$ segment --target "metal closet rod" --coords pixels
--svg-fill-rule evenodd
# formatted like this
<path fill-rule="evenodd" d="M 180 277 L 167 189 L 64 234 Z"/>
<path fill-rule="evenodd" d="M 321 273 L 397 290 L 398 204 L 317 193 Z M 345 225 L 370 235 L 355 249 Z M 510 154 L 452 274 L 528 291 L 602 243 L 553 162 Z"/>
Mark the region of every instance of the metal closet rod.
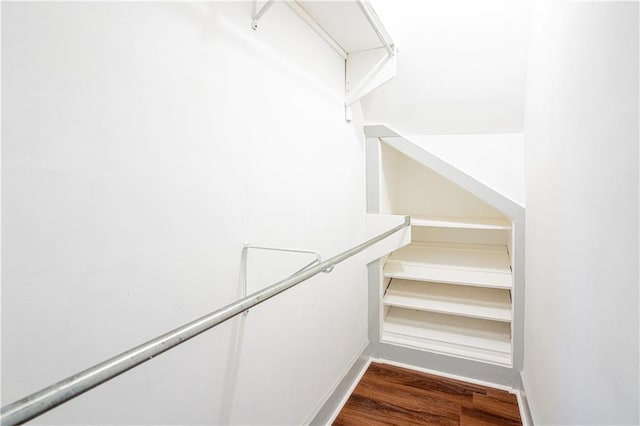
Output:
<path fill-rule="evenodd" d="M 266 288 L 238 300 L 224 307 L 131 349 L 3 407 L 0 412 L 0 425 L 7 426 L 19 425 L 48 411 L 109 380 L 198 335 L 269 299 L 362 251 L 379 241 L 410 225 L 410 217 L 406 216 L 403 223 L 344 252 L 298 274 L 278 282 Z"/>

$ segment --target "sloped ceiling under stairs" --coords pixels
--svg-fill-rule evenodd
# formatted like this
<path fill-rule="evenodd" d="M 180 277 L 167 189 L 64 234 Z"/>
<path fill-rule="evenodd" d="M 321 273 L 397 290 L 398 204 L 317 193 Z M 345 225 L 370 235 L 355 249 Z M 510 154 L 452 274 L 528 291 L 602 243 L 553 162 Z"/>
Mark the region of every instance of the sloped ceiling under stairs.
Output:
<path fill-rule="evenodd" d="M 361 101 L 366 122 L 385 123 L 404 132 L 416 134 L 466 134 L 522 132 L 529 37 L 530 0 L 372 0 L 372 5 L 393 38 L 398 49 L 397 76 Z"/>

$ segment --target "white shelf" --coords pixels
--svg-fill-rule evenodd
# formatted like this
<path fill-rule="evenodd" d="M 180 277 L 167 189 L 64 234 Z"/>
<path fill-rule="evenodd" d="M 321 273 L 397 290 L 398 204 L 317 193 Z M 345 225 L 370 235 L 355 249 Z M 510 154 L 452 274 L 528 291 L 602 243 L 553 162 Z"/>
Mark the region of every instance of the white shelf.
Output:
<path fill-rule="evenodd" d="M 392 307 L 385 317 L 382 342 L 396 344 L 433 352 L 502 365 L 511 366 L 511 355 L 510 324 L 502 322 L 490 321 L 411 310 Z"/>
<path fill-rule="evenodd" d="M 299 0 L 284 2 L 293 10 L 345 60 L 345 117 L 347 121 L 351 120 L 350 106 L 361 98 L 389 80 L 395 77 L 397 60 L 395 44 L 370 3 L 362 0 L 350 1 L 316 1 Z M 254 14 L 254 25 L 257 25 L 256 18 Z M 270 5 L 275 0 L 268 0 Z"/>
<path fill-rule="evenodd" d="M 394 278 L 485 287 L 508 289 L 512 288 L 512 277 L 509 258 L 506 246 L 466 244 L 434 243 L 413 243 L 392 253 L 384 266 L 384 276 Z"/>
<path fill-rule="evenodd" d="M 511 230 L 511 222 L 505 218 L 468 218 L 446 217 L 426 217 L 412 216 L 411 218 L 412 226 L 427 227 L 452 228 L 469 229 L 498 230 Z"/>
<path fill-rule="evenodd" d="M 324 2 L 301 0 L 296 1 L 312 19 L 347 53 L 368 50 L 383 47 L 383 44 L 356 1 L 328 2 Z M 382 30 L 386 32 L 382 23 L 378 20 L 377 24 Z"/>
<path fill-rule="evenodd" d="M 483 288 L 415 281 L 397 279 L 393 279 L 383 299 L 383 305 L 440 313 L 505 322 L 510 322 L 512 317 L 510 296 L 507 290 L 488 288 Z"/>

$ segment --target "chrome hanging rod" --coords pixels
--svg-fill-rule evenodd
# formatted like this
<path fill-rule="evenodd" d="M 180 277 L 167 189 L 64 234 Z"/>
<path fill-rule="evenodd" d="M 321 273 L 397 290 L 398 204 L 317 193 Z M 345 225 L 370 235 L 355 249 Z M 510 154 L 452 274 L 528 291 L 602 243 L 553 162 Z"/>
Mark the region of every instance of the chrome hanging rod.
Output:
<path fill-rule="evenodd" d="M 21 399 L 5 406 L 0 411 L 0 425 L 5 426 L 12 426 L 21 424 L 46 412 L 107 381 L 200 334 L 316 275 L 359 253 L 374 244 L 410 225 L 410 217 L 406 216 L 403 223 L 317 265 L 234 302 L 213 312 L 111 358 Z"/>

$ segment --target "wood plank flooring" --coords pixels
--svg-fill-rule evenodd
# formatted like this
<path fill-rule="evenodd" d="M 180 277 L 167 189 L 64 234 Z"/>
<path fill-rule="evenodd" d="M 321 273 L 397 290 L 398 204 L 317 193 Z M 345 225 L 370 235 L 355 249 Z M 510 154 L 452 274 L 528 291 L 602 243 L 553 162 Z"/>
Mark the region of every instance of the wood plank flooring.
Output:
<path fill-rule="evenodd" d="M 506 425 L 522 425 L 517 402 L 516 396 L 504 391 L 423 373 L 385 364 L 372 363 L 334 422 L 334 426 L 359 425 L 456 425 L 465 426 Z"/>

